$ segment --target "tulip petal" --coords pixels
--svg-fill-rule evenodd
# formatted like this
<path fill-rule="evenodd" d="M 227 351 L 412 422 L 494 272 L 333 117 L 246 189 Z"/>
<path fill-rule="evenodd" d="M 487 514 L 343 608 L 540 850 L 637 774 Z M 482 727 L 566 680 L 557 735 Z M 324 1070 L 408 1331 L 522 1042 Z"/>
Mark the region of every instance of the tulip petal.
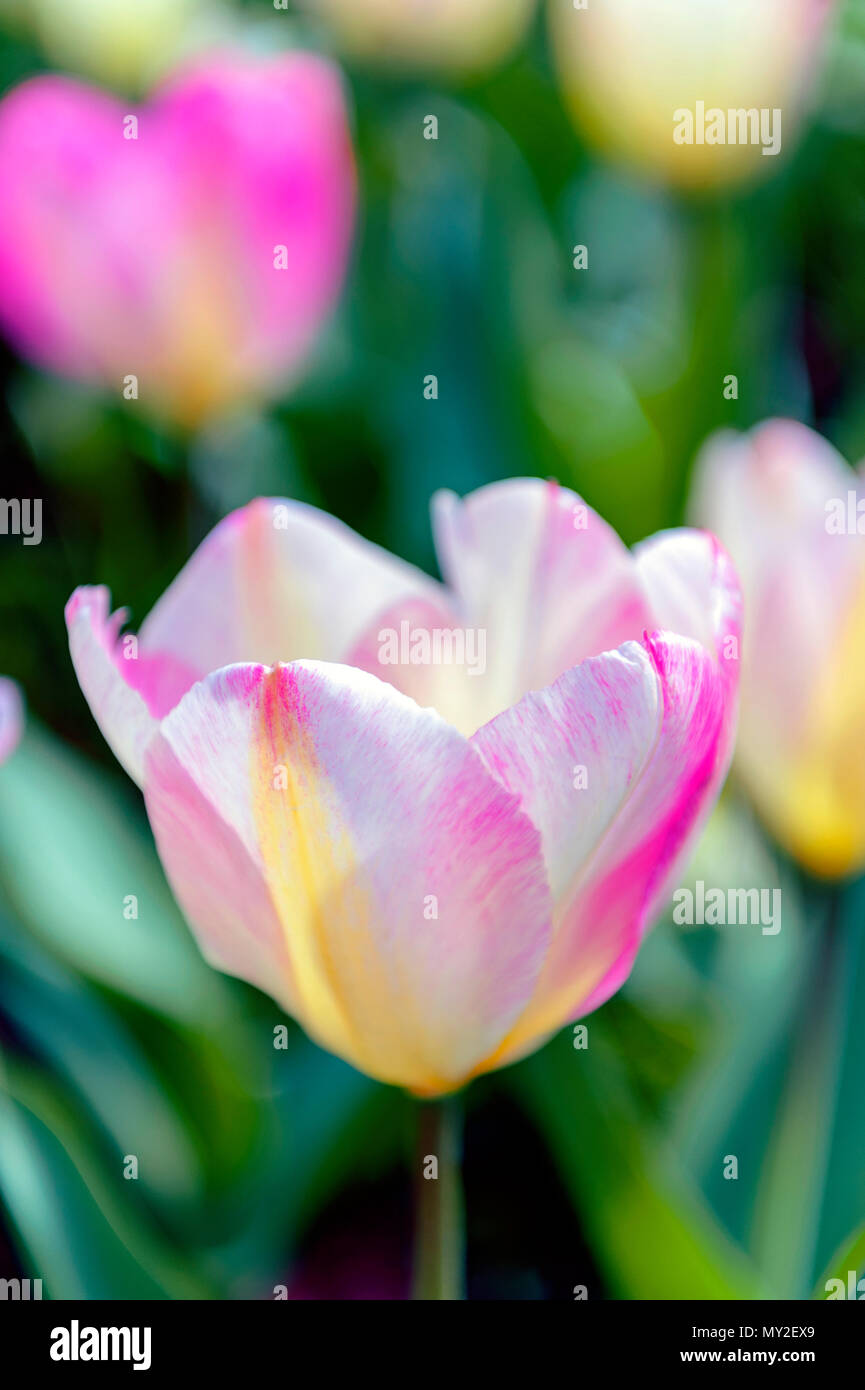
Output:
<path fill-rule="evenodd" d="M 404 620 L 414 629 L 446 634 L 463 629 L 468 660 L 444 670 L 436 660 L 384 665 L 379 657 L 378 632 L 367 634 L 350 659 L 393 683 L 424 705 L 432 705 L 465 733 L 471 733 L 533 688 L 543 688 L 580 661 L 638 636 L 652 620 L 630 553 L 612 529 L 570 490 L 535 479 L 516 479 L 484 487 L 462 500 L 450 493 L 438 493 L 433 502 L 433 520 L 440 566 L 454 596 L 430 595 L 427 605 L 396 605 L 378 624 L 398 633 Z"/>
<path fill-rule="evenodd" d="M 620 987 L 629 973 L 643 935 L 660 908 L 713 801 L 729 757 L 728 722 L 729 689 L 714 656 L 693 640 L 662 633 L 578 665 L 545 691 L 533 694 L 477 732 L 471 740 L 492 772 L 508 790 L 518 794 L 526 812 L 541 831 L 550 885 L 556 904 L 554 939 L 531 1005 L 501 1048 L 498 1063 L 513 1059 L 555 1028 L 596 1008 Z"/>
<path fill-rule="evenodd" d="M 421 572 L 354 534 L 349 528 L 314 507 L 288 500 L 260 498 L 228 516 L 210 533 L 144 621 L 140 634 L 141 651 L 181 659 L 201 677 L 224 666 L 240 662 L 258 662 L 269 665 L 301 658 L 341 661 L 376 616 L 400 599 L 424 596 L 436 601 L 441 588 Z"/>
<path fill-rule="evenodd" d="M 466 627 L 443 588 L 440 593 L 425 597 L 401 599 L 377 618 L 346 657 L 348 664 L 369 672 L 392 685 L 422 707 L 434 709 L 467 736 L 477 728 L 484 711 L 484 681 L 486 662 L 486 632 Z"/>
<path fill-rule="evenodd" d="M 550 0 L 553 45 L 568 104 L 590 142 L 639 171 L 641 178 L 706 190 L 767 175 L 777 161 L 762 155 L 781 152 L 781 124 L 777 128 L 777 145 L 764 138 L 746 138 L 726 125 L 726 112 L 783 110 L 783 144 L 786 148 L 798 126 L 833 0 L 698 0 L 609 0 L 575 7 L 575 0 Z M 715 110 L 724 113 L 725 130 L 716 144 L 710 118 Z M 680 114 L 690 115 L 690 124 L 681 127 Z M 574 7 L 587 11 L 574 20 Z M 708 118 L 704 127 L 698 104 Z"/>
<path fill-rule="evenodd" d="M 23 724 L 23 705 L 19 688 L 14 681 L 7 678 L 0 678 L 0 764 L 7 760 L 16 748 L 21 736 Z"/>
<path fill-rule="evenodd" d="M 735 764 L 761 814 L 780 842 L 814 873 L 834 877 L 852 872 L 865 861 L 865 758 L 860 756 L 864 691 L 860 653 L 865 631 L 865 542 L 858 532 L 860 480 L 834 448 L 813 431 L 792 421 L 772 420 L 743 437 L 726 431 L 709 441 L 698 461 L 692 497 L 694 516 L 718 532 L 736 560 L 748 603 L 743 663 L 742 710 Z"/>
<path fill-rule="evenodd" d="M 214 772 L 217 753 L 214 748 L 200 778 L 186 768 L 170 742 L 172 724 L 167 737 L 157 736 L 147 751 L 145 797 L 163 867 L 205 958 L 216 968 L 243 979 L 271 995 L 291 1014 L 299 1010 L 285 934 L 266 882 L 256 840 L 248 825 L 238 828 L 220 808 L 216 792 L 206 780 Z M 222 798 L 234 797 L 237 805 L 249 803 L 249 787 L 243 760 L 224 760 L 221 769 L 224 778 Z"/>
<path fill-rule="evenodd" d="M 206 409 L 225 397 L 234 398 L 257 379 L 272 386 L 295 369 L 336 298 L 344 276 L 352 231 L 355 179 L 340 76 L 336 67 L 310 52 L 285 52 L 272 59 L 242 58 L 235 52 L 211 54 L 186 66 L 157 92 L 152 111 L 162 140 L 168 205 L 184 211 L 183 239 L 173 293 L 165 311 L 166 349 L 172 351 L 181 372 L 191 366 L 194 387 L 207 392 Z M 215 379 L 209 390 L 195 361 L 211 361 Z M 233 288 L 227 295 L 219 281 L 229 275 Z M 214 316 L 213 301 L 221 302 L 222 314 Z"/>
<path fill-rule="evenodd" d="M 216 855 L 243 850 L 243 881 L 251 863 L 259 870 L 280 924 L 290 979 L 268 914 L 260 949 L 274 953 L 269 992 L 286 1001 L 312 1036 L 371 1075 L 428 1094 L 457 1087 L 495 1049 L 530 998 L 550 937 L 550 905 L 537 832 L 512 796 L 487 772 L 472 745 L 442 720 L 363 671 L 314 661 L 273 668 L 246 665 L 218 671 L 194 687 L 165 721 L 147 757 L 145 796 L 161 858 L 195 933 L 219 957 L 225 940 L 211 940 L 214 893 L 206 878 Z M 191 822 L 186 817 L 190 781 L 227 828 L 210 842 L 200 804 Z M 255 913 L 239 890 L 216 927 L 221 932 L 230 911 L 248 935 Z M 233 968 L 248 979 L 252 974 L 241 959 Z"/>
<path fill-rule="evenodd" d="M 844 572 L 854 559 L 854 546 L 846 545 L 825 525 L 827 500 L 845 498 L 858 481 L 840 454 L 817 433 L 794 421 L 772 419 L 745 436 L 723 430 L 707 442 L 697 462 L 689 507 L 697 523 L 708 527 L 720 537 L 735 561 L 746 595 L 755 595 L 780 564 L 786 571 L 785 582 L 793 582 L 800 573 L 797 597 L 809 605 L 799 616 L 803 638 L 826 624 L 810 622 L 810 615 L 823 613 L 826 600 L 832 601 Z M 807 546 L 807 558 L 803 560 L 801 546 Z"/>
<path fill-rule="evenodd" d="M 464 610 L 466 623 L 489 628 L 490 679 L 499 686 L 500 711 L 528 689 L 548 684 L 583 659 L 640 635 L 650 617 L 629 552 L 614 531 L 571 490 L 535 479 L 516 479 L 484 487 L 461 501 L 452 493 L 439 493 L 434 500 L 434 525 L 441 568 Z"/>
<path fill-rule="evenodd" d="M 66 607 L 65 612 L 72 660 L 79 683 L 99 727 L 113 752 L 130 776 L 141 786 L 144 751 L 157 726 L 157 720 L 148 708 L 145 698 L 134 686 L 130 678 L 135 672 L 136 660 L 124 661 L 118 650 L 118 634 L 125 617 L 123 609 L 111 615 L 108 589 L 102 586 L 76 588 Z"/>
<path fill-rule="evenodd" d="M 68 373 L 99 374 L 107 368 L 116 327 L 105 320 L 99 305 L 80 295 L 81 285 L 116 288 L 134 267 L 141 243 L 134 237 L 125 251 L 107 234 L 97 248 L 91 221 L 104 196 L 108 152 L 117 147 L 124 111 L 113 98 L 66 78 L 48 75 L 36 77 L 7 94 L 0 106 L 0 181 L 5 192 L 0 209 L 0 318 L 9 336 L 40 364 Z M 82 217 L 90 213 L 90 238 L 83 234 Z"/>
<path fill-rule="evenodd" d="M 648 597 L 656 626 L 700 642 L 708 651 L 714 653 L 733 683 L 737 683 L 742 629 L 742 596 L 738 576 L 729 555 L 713 534 L 682 528 L 662 532 L 636 546 L 633 553 L 640 579 Z"/>
<path fill-rule="evenodd" d="M 425 596 L 423 602 L 439 602 L 440 586 L 416 569 L 355 535 L 351 530 L 313 507 L 282 499 L 258 499 L 227 517 L 211 532 L 142 624 L 137 646 L 128 656 L 117 649 L 123 611 L 109 619 L 109 596 L 104 588 L 81 588 L 66 605 L 71 651 L 80 683 L 103 734 L 128 772 L 140 785 L 142 752 L 156 722 L 167 714 L 194 683 L 216 669 L 242 661 L 278 662 L 299 657 L 341 659 L 378 612 L 407 596 Z"/>

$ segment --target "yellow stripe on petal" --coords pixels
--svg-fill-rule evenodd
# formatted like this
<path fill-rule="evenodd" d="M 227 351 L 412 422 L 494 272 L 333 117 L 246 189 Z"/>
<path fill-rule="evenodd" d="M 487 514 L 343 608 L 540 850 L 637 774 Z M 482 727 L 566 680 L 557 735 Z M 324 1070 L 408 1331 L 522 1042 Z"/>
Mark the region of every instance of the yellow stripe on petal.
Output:
<path fill-rule="evenodd" d="M 780 836 L 796 857 L 813 872 L 823 877 L 841 877 L 865 865 L 865 579 L 861 582 L 829 663 L 819 675 L 800 748 L 795 751 L 791 774 L 770 814 Z"/>
<path fill-rule="evenodd" d="M 397 1066 L 405 1083 L 425 1093 L 448 1089 L 448 1082 L 431 1071 L 418 1045 L 423 1033 L 411 1011 L 412 990 L 407 979 L 401 983 L 399 942 L 391 941 L 365 866 L 360 863 L 335 790 L 321 764 L 299 690 L 289 669 L 277 667 L 266 676 L 261 694 L 259 735 L 252 745 L 253 812 L 269 890 L 282 923 L 297 990 L 299 1018 L 311 1035 L 367 1073 L 386 1080 Z"/>
<path fill-rule="evenodd" d="M 338 975 L 329 948 L 325 917 L 340 899 L 351 918 L 351 931 L 369 935 L 370 901 L 357 882 L 357 866 L 347 834 L 336 829 L 330 808 L 326 804 L 326 789 L 310 734 L 303 727 L 298 710 L 281 699 L 282 680 L 278 666 L 266 676 L 261 700 L 259 736 L 251 744 L 253 812 L 268 885 L 285 932 L 305 1026 L 332 1049 L 345 1055 L 355 1053 L 352 1031 L 338 989 Z M 347 884 L 355 884 L 353 892 L 344 892 Z"/>

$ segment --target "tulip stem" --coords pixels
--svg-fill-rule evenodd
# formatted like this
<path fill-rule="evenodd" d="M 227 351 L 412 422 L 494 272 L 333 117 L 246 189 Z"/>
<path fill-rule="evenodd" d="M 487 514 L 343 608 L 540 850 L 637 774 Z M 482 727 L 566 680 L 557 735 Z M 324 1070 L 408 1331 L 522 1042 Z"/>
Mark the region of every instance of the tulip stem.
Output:
<path fill-rule="evenodd" d="M 464 1242 L 463 1201 L 461 1177 L 461 1117 L 459 1100 L 452 1096 L 442 1100 L 420 1103 L 418 1113 L 417 1148 L 415 1159 L 415 1236 L 413 1298 L 417 1300 L 459 1300 L 464 1298 Z"/>

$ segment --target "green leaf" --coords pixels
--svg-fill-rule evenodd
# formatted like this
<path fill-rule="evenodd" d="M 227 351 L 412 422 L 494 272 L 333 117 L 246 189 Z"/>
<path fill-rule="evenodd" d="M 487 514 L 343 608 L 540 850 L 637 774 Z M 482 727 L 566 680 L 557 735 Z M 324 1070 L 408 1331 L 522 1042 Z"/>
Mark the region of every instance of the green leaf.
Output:
<path fill-rule="evenodd" d="M 666 1300 L 757 1299 L 765 1295 L 745 1255 L 729 1240 L 664 1143 L 634 1119 L 613 1068 L 591 1036 L 589 1050 L 575 1051 L 565 1033 L 510 1073 L 511 1081 L 548 1142 L 589 1237 L 595 1255 L 616 1297 Z"/>
<path fill-rule="evenodd" d="M 839 888 L 829 888 L 820 893 L 829 914 L 818 913 L 811 925 L 811 960 L 790 1046 L 782 1096 L 763 1164 L 753 1221 L 755 1258 L 784 1298 L 807 1297 L 819 1255 L 820 1228 L 830 1164 L 848 1027 L 855 1017 L 853 1008 L 856 942 L 860 921 L 850 912 L 851 898 Z"/>
<path fill-rule="evenodd" d="M 728 794 L 710 819 L 683 885 L 693 889 L 697 880 L 717 888 L 759 888 L 768 884 L 780 884 L 783 899 L 782 930 L 774 935 L 739 927 L 683 929 L 669 924 L 656 928 L 637 964 L 637 979 L 660 938 L 669 938 L 693 964 L 700 989 L 689 1005 L 705 1022 L 702 1044 L 682 1085 L 668 1099 L 671 1117 L 671 1140 L 681 1161 L 701 1187 L 719 1219 L 737 1242 L 747 1245 L 763 1157 L 771 1133 L 782 1049 L 795 1016 L 808 961 L 797 880 L 789 867 L 771 856 L 744 804 Z M 670 971 L 666 956 L 653 982 L 659 1001 L 670 991 Z M 736 1154 L 739 1165 L 737 1180 L 724 1180 L 724 1158 Z"/>
<path fill-rule="evenodd" d="M 840 1279 L 847 1291 L 849 1287 L 848 1276 L 852 1272 L 858 1277 L 865 1274 L 865 1222 L 846 1239 L 835 1253 L 815 1286 L 812 1297 L 816 1299 L 825 1299 L 827 1295 L 827 1284 L 831 1279 Z"/>
<path fill-rule="evenodd" d="M 60 1092 L 32 1069 L 9 1061 L 0 1076 L 0 1193 L 20 1241 L 30 1276 L 44 1279 L 47 1293 L 53 1299 L 184 1299 L 214 1297 L 214 1288 L 193 1270 L 179 1250 L 169 1246 L 126 1193 L 121 1198 L 118 1181 L 113 1184 L 82 1130 L 79 1117 L 65 1102 Z"/>
<path fill-rule="evenodd" d="M 230 992 L 221 977 L 204 963 L 173 902 L 154 849 L 137 826 L 130 806 L 98 772 L 29 720 L 24 740 L 0 777 L 0 878 L 18 915 L 59 958 L 87 976 L 176 1020 L 217 1031 L 230 1024 Z M 124 901 L 132 894 L 138 899 L 138 920 L 124 918 Z"/>
<path fill-rule="evenodd" d="M 188 1202 L 202 1193 L 203 1175 L 187 1131 L 140 1046 L 97 994 L 54 963 L 40 955 L 26 938 L 16 941 L 10 925 L 0 912 L 0 955 L 5 958 L 0 980 L 0 1008 L 32 1050 L 52 1064 L 73 1086 L 115 1145 L 118 1167 L 124 1154 L 135 1154 L 139 1161 L 139 1183 L 158 1199 Z"/>

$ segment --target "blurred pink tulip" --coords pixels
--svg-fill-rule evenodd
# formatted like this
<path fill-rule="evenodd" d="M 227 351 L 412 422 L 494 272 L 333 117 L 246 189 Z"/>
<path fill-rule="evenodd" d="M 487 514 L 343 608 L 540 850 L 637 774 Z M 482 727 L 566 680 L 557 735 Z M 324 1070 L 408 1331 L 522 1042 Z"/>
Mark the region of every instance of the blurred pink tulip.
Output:
<path fill-rule="evenodd" d="M 63 76 L 39 76 L 14 88 L 0 104 L 0 322 L 14 345 L 38 365 L 133 396 L 136 386 L 143 404 L 188 426 L 238 401 L 273 391 L 297 368 L 339 293 L 349 251 L 354 199 L 353 162 L 338 71 L 314 55 L 295 53 L 269 59 L 220 55 L 198 61 L 174 76 L 143 109 L 131 111 L 113 96 Z"/>
<path fill-rule="evenodd" d="M 865 496 L 861 478 L 823 438 L 800 424 L 776 419 L 745 436 L 725 432 L 710 441 L 698 462 L 692 497 L 692 514 L 718 532 L 729 547 L 741 574 L 748 614 L 743 655 L 741 718 L 735 765 L 767 824 L 782 845 L 814 873 L 835 878 L 865 867 Z"/>
<path fill-rule="evenodd" d="M 9 758 L 19 743 L 23 727 L 23 705 L 19 689 L 15 682 L 0 676 L 0 765 Z"/>
<path fill-rule="evenodd" d="M 519 479 L 437 502 L 437 541 L 448 588 L 361 540 L 335 520 L 297 503 L 259 500 L 227 518 L 208 537 L 134 637 L 120 637 L 123 612 L 111 616 L 105 588 L 79 588 L 67 606 L 71 651 L 81 686 L 110 745 L 143 790 L 160 857 L 207 959 L 272 994 L 319 1043 L 374 1076 L 424 1095 L 440 1094 L 532 1050 L 562 1025 L 594 1009 L 621 986 L 719 789 L 731 751 L 738 680 L 739 590 L 727 556 L 710 535 L 686 531 L 666 532 L 629 553 L 609 527 L 565 488 Z M 489 661 L 458 670 L 452 660 L 482 630 Z M 393 634 L 410 634 L 413 656 L 390 665 Z"/>

